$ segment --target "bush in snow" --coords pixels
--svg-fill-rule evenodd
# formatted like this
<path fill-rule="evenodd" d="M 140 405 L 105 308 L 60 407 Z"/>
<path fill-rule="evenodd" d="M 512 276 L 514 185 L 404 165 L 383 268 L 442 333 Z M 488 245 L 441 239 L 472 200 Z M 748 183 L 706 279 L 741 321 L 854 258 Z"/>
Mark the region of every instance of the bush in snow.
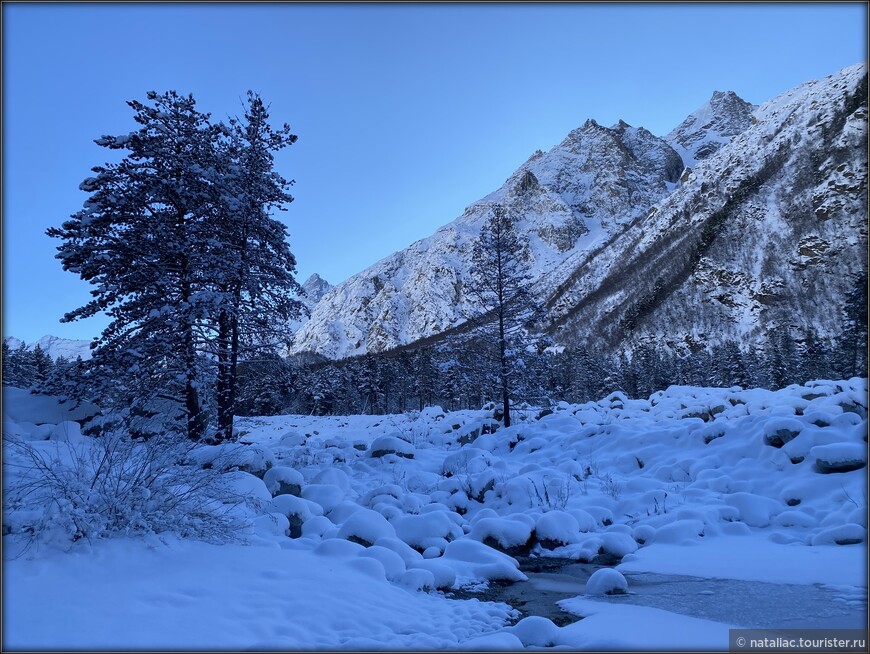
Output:
<path fill-rule="evenodd" d="M 34 541 L 55 540 L 68 543 L 84 539 L 92 540 L 114 534 L 175 532 L 182 536 L 214 542 L 225 542 L 233 539 L 250 521 L 244 509 L 245 505 L 256 503 L 256 499 L 241 493 L 217 470 L 187 464 L 193 444 L 174 435 L 156 435 L 146 440 L 133 440 L 125 430 L 116 429 L 96 438 L 86 437 L 65 441 L 28 442 L 5 437 L 4 470 L 9 480 L 4 498 L 4 521 L 12 531 L 30 534 Z"/>

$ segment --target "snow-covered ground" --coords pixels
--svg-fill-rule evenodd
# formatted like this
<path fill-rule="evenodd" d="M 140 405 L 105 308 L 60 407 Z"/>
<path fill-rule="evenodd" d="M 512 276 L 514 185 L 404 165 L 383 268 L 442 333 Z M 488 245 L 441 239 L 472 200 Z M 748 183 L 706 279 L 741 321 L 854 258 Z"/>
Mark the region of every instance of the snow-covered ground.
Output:
<path fill-rule="evenodd" d="M 436 407 L 406 415 L 329 417 L 288 416 L 239 419 L 240 445 L 192 448 L 179 469 L 210 473 L 224 481 L 217 505 L 229 506 L 240 523 L 233 542 L 217 543 L 136 529 L 70 541 L 58 509 L 22 499 L 14 488 L 31 478 L 23 448 L 4 442 L 4 584 L 3 649 L 514 649 L 536 647 L 611 649 L 727 649 L 729 627 L 770 626 L 766 621 L 719 622 L 690 615 L 676 602 L 667 609 L 615 601 L 608 591 L 632 593 L 632 576 L 650 573 L 835 588 L 857 612 L 867 613 L 867 381 L 815 381 L 777 391 L 673 387 L 640 401 L 613 394 L 598 402 L 519 412 L 518 423 L 506 429 L 494 423 L 492 409 L 446 413 Z M 582 620 L 560 626 L 537 614 L 525 617 L 506 604 L 473 597 L 495 581 L 521 583 L 527 578 L 514 557 L 569 559 L 613 565 L 559 605 Z M 16 439 L 58 466 L 84 461 L 95 440 L 80 434 L 81 409 L 4 389 L 4 438 Z M 49 523 L 58 533 L 32 541 L 31 528 Z"/>

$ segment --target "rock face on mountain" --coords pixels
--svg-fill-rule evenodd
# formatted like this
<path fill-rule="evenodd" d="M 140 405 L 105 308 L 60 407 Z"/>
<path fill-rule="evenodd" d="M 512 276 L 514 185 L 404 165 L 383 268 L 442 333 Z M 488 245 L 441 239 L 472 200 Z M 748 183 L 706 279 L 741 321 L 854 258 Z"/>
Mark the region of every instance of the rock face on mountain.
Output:
<path fill-rule="evenodd" d="M 865 65 L 856 65 L 824 79 L 802 85 L 756 108 L 731 93 L 717 93 L 664 139 L 621 122 L 608 128 L 589 120 L 548 153 L 536 152 L 495 192 L 470 206 L 464 214 L 432 235 L 379 262 L 328 291 L 312 311 L 311 319 L 296 333 L 292 351 L 313 351 L 332 358 L 383 351 L 430 337 L 462 324 L 477 309 L 463 287 L 470 264 L 472 244 L 494 202 L 516 215 L 519 231 L 530 239 L 532 290 L 549 312 L 544 329 L 564 344 L 592 343 L 612 350 L 626 343 L 652 342 L 693 349 L 731 337 L 746 343 L 762 342 L 772 325 L 784 325 L 796 334 L 812 327 L 821 337 L 833 337 L 843 330 L 840 306 L 866 264 L 867 85 Z"/>
<path fill-rule="evenodd" d="M 867 266 L 867 73 L 863 63 L 818 81 L 806 83 L 760 106 L 753 114 L 752 125 L 698 164 L 676 191 L 650 209 L 642 219 L 615 236 L 603 249 L 578 261 L 568 281 L 548 299 L 551 332 L 560 343 L 593 342 L 608 349 L 641 342 L 665 344 L 674 349 L 695 349 L 730 338 L 746 344 L 763 342 L 771 328 L 787 328 L 795 339 L 809 330 L 826 339 L 843 333 L 843 301 Z"/>
<path fill-rule="evenodd" d="M 679 153 L 685 166 L 693 167 L 700 161 L 706 159 L 732 140 L 736 136 L 750 127 L 752 123 L 752 113 L 757 107 L 739 98 L 734 92 L 722 92 L 716 91 L 707 103 L 687 117 L 684 121 L 665 137 L 666 141 Z"/>
<path fill-rule="evenodd" d="M 323 279 L 315 272 L 302 284 L 302 288 L 305 294 L 302 300 L 312 309 L 332 287 L 330 283 Z"/>
<path fill-rule="evenodd" d="M 84 360 L 91 359 L 90 341 L 67 339 L 48 335 L 42 337 L 33 343 L 27 344 L 15 337 L 11 336 L 4 338 L 4 341 L 10 349 L 16 349 L 25 344 L 26 349 L 32 351 L 38 346 L 45 353 L 55 360 L 61 356 L 69 360 L 74 360 L 79 356 Z"/>
<path fill-rule="evenodd" d="M 501 204 L 518 219 L 518 230 L 529 237 L 531 276 L 537 294 L 544 297 L 554 292 L 572 270 L 565 264 L 578 254 L 601 245 L 672 191 L 683 168 L 681 159 L 666 142 L 642 128 L 634 128 L 621 121 L 609 129 L 589 120 L 548 153 L 536 152 L 498 190 L 467 208 L 464 214 L 432 235 L 386 258 L 328 291 L 314 309 L 310 318 L 295 335 L 293 352 L 313 351 L 332 358 L 383 351 L 434 335 L 461 324 L 478 309 L 462 285 L 470 265 L 472 245 L 494 203 Z"/>

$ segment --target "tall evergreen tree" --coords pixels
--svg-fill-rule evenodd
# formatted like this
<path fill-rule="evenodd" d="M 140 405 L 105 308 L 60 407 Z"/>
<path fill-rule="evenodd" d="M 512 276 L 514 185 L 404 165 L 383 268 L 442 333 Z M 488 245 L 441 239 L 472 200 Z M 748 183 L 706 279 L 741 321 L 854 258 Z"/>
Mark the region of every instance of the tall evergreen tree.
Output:
<path fill-rule="evenodd" d="M 258 95 L 249 91 L 246 112 L 242 119 L 230 119 L 218 162 L 218 179 L 219 201 L 215 203 L 219 238 L 213 250 L 216 291 L 220 299 L 215 352 L 218 364 L 217 386 L 218 440 L 231 439 L 237 391 L 238 362 L 241 355 L 251 356 L 262 350 L 276 348 L 289 339 L 288 324 L 304 310 L 304 305 L 295 298 L 303 292 L 294 277 L 296 261 L 288 245 L 285 226 L 269 214 L 274 210 L 284 210 L 293 199 L 287 190 L 293 184 L 274 170 L 274 154 L 297 141 L 288 124 L 276 129 L 270 125 L 267 107 Z"/>
<path fill-rule="evenodd" d="M 468 290 L 479 302 L 482 310 L 477 319 L 492 330 L 497 342 L 498 356 L 498 376 L 504 424 L 510 426 L 510 399 L 514 373 L 513 366 L 520 354 L 519 348 L 512 347 L 511 339 L 519 334 L 524 324 L 534 313 L 534 305 L 528 290 L 529 277 L 528 270 L 530 256 L 527 242 L 517 232 L 514 217 L 500 205 L 496 204 L 492 208 L 473 247 Z"/>
<path fill-rule="evenodd" d="M 148 94 L 148 103 L 128 101 L 139 129 L 127 135 L 97 138 L 98 145 L 125 153 L 121 161 L 94 168 L 95 174 L 80 185 L 90 196 L 82 209 L 48 235 L 62 240 L 57 256 L 65 269 L 76 273 L 94 286 L 90 303 L 65 315 L 62 321 L 72 321 L 105 312 L 112 322 L 96 340 L 92 366 L 109 388 L 103 391 L 130 405 L 170 402 L 180 408 L 186 435 L 200 440 L 207 432 L 207 392 L 214 355 L 219 363 L 221 435 L 231 435 L 232 410 L 239 343 L 258 326 L 278 315 L 290 315 L 288 298 L 297 288 L 291 274 L 296 263 L 286 244 L 284 226 L 268 217 L 268 210 L 289 199 L 286 182 L 272 170 L 271 152 L 294 140 L 287 128 L 273 132 L 266 122 L 268 115 L 259 99 L 252 95 L 244 121 L 214 126 L 196 107 L 195 99 L 172 92 Z M 262 313 L 255 317 L 254 302 Z"/>

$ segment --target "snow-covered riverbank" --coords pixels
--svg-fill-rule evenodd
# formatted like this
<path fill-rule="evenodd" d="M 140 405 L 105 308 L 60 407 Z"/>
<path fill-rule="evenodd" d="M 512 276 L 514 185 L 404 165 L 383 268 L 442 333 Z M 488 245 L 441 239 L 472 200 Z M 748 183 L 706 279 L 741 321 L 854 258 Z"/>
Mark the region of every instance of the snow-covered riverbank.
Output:
<path fill-rule="evenodd" d="M 728 627 L 771 626 L 733 612 L 735 622 L 696 617 L 674 601 L 670 609 L 616 602 L 579 586 L 577 596 L 561 601 L 562 608 L 584 619 L 559 627 L 543 617 L 524 617 L 505 604 L 450 598 L 451 589 L 474 590 L 527 578 L 512 556 L 555 557 L 614 565 L 631 581 L 632 574 L 649 573 L 793 585 L 824 584 L 834 587 L 853 612 L 867 611 L 866 379 L 791 386 L 780 391 L 674 387 L 641 401 L 614 394 L 598 402 L 526 411 L 510 429 L 499 428 L 490 409 L 446 413 L 435 407 L 408 415 L 328 417 L 288 416 L 239 419 L 242 445 L 195 448 L 185 465 L 222 470 L 226 487 L 249 500 L 237 512 L 245 526 L 236 533 L 237 542 L 217 544 L 135 532 L 98 539 L 36 541 L 22 551 L 44 506 L 4 505 L 4 649 L 514 649 L 523 647 L 727 649 Z M 48 417 L 44 405 L 13 389 L 4 390 L 4 434 L 60 462 L 93 444 L 56 405 Z M 19 448 L 4 446 L 4 496 L 28 474 Z"/>

